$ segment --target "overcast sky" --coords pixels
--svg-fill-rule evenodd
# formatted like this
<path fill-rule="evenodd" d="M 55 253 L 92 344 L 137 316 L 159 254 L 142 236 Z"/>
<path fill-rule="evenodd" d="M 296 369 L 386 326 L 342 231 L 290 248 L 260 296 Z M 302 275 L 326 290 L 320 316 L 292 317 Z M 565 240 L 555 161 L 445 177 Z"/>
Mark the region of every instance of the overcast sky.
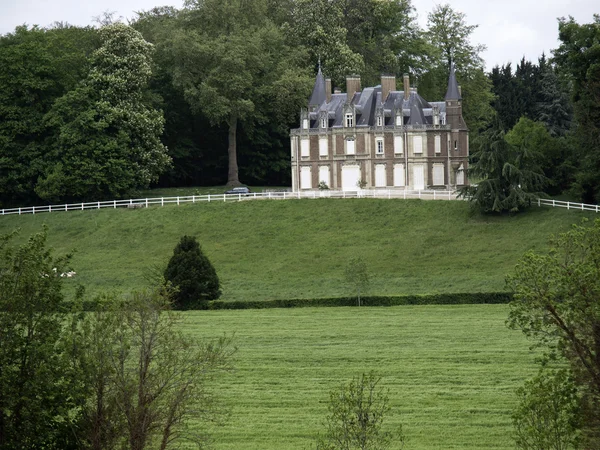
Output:
<path fill-rule="evenodd" d="M 591 23 L 594 13 L 600 13 L 600 2 L 596 0 L 508 0 L 499 1 L 479 0 L 451 0 L 449 2 L 454 10 L 465 13 L 467 23 L 479 25 L 473 36 L 472 43 L 481 43 L 487 46 L 487 51 L 482 54 L 488 70 L 497 65 L 512 62 L 514 66 L 523 56 L 534 61 L 544 52 L 548 53 L 558 46 L 557 39 L 558 35 L 557 18 L 572 16 L 580 23 Z M 155 6 L 168 5 L 181 7 L 182 0 L 0 0 L 0 34 L 11 32 L 17 25 L 24 24 L 46 26 L 58 20 L 76 25 L 86 25 L 92 22 L 93 17 L 100 15 L 104 11 L 115 11 L 117 15 L 126 18 L 134 17 L 134 11 L 147 10 Z M 437 4 L 446 2 L 433 0 L 412 0 L 418 14 L 419 23 L 424 27 L 427 19 L 427 14 Z"/>

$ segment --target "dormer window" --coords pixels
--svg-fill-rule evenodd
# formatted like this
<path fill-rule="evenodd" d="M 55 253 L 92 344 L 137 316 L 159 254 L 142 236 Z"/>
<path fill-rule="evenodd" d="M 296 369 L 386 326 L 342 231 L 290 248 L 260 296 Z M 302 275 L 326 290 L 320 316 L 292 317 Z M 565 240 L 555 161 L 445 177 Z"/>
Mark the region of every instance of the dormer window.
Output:
<path fill-rule="evenodd" d="M 345 126 L 350 128 L 354 126 L 354 117 L 352 113 L 346 113 L 345 118 Z"/>
<path fill-rule="evenodd" d="M 377 116 L 377 126 L 383 126 L 383 117 L 381 116 Z"/>
<path fill-rule="evenodd" d="M 402 115 L 398 114 L 397 116 L 396 114 L 396 126 L 402 126 L 403 124 L 403 119 Z"/>
<path fill-rule="evenodd" d="M 306 118 L 302 120 L 302 129 L 308 129 L 308 118 L 307 120 Z"/>

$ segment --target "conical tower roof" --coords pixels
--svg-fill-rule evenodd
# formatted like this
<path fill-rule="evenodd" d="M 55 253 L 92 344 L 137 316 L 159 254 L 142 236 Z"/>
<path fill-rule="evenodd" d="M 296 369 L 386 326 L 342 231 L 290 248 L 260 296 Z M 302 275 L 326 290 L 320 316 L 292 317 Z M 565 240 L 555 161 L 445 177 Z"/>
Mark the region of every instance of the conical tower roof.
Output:
<path fill-rule="evenodd" d="M 320 64 L 319 62 L 319 67 L 312 93 L 309 102 L 309 106 L 318 106 L 325 102 L 326 98 L 325 80 L 322 73 Z"/>
<path fill-rule="evenodd" d="M 456 78 L 455 73 L 454 63 L 451 63 L 448 85 L 447 91 L 445 96 L 445 100 L 460 100 L 461 96 Z"/>

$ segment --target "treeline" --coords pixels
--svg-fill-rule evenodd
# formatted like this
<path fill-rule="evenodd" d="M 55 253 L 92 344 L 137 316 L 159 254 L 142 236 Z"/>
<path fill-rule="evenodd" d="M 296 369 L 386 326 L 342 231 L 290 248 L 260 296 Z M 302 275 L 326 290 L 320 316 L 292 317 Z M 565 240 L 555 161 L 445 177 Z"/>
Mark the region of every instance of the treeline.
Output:
<path fill-rule="evenodd" d="M 381 73 L 400 75 L 408 71 L 425 98 L 442 98 L 445 91 L 449 59 L 455 59 L 465 94 L 467 121 L 476 129 L 491 116 L 491 84 L 483 72 L 482 47 L 470 44 L 469 37 L 475 27 L 467 25 L 464 16 L 446 5 L 437 7 L 430 13 L 428 30 L 420 29 L 411 1 L 285 0 L 211 0 L 186 3 L 184 8 L 161 7 L 139 13 L 128 26 L 115 24 L 107 14 L 97 28 L 56 24 L 46 29 L 22 26 L 0 38 L 0 201 L 3 206 L 122 197 L 150 185 L 171 186 L 238 184 L 289 185 L 289 129 L 297 124 L 299 110 L 307 100 L 319 62 L 334 85 L 344 87 L 346 74 L 361 74 L 363 86 L 378 84 Z"/>
<path fill-rule="evenodd" d="M 127 196 L 150 186 L 182 186 L 228 184 L 286 185 L 290 184 L 289 129 L 297 125 L 299 109 L 305 105 L 319 64 L 335 86 L 344 87 L 347 74 L 361 74 L 362 86 L 378 85 L 381 74 L 409 75 L 423 97 L 434 101 L 444 97 L 450 61 L 454 61 L 462 88 L 464 115 L 476 148 L 478 134 L 493 128 L 509 131 L 523 115 L 542 125 L 553 141 L 550 149 L 544 144 L 540 165 L 548 172 L 550 193 L 571 192 L 588 201 L 596 198 L 600 165 L 597 145 L 598 75 L 592 69 L 598 58 L 592 50 L 597 24 L 579 25 L 571 21 L 560 22 L 561 45 L 552 61 L 542 58 L 537 65 L 523 60 L 514 75 L 509 64 L 486 74 L 481 53 L 486 48 L 470 41 L 476 25 L 469 25 L 465 15 L 444 4 L 433 7 L 424 30 L 416 23 L 416 11 L 409 0 L 366 1 L 337 0 L 210 0 L 186 2 L 184 8 L 160 7 L 139 14 L 127 25 L 115 24 L 108 13 L 97 27 L 76 27 L 60 23 L 44 28 L 20 26 L 13 32 L 0 37 L 0 203 L 5 206 L 78 200 L 97 200 Z M 579 56 L 577 48 L 591 49 Z"/>

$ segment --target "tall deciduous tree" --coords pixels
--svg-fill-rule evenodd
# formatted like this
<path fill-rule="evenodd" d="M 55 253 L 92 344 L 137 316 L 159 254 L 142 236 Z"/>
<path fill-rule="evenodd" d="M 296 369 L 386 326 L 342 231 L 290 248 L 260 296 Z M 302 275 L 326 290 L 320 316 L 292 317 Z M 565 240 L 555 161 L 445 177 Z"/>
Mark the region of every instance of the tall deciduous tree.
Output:
<path fill-rule="evenodd" d="M 491 83 L 483 71 L 483 60 L 480 54 L 487 48 L 483 45 L 471 43 L 472 33 L 478 26 L 467 24 L 465 14 L 452 9 L 449 4 L 442 4 L 434 7 L 433 11 L 428 14 L 427 30 L 426 34 L 434 53 L 432 66 L 428 73 L 423 76 L 423 82 L 433 90 L 426 93 L 429 98 L 443 98 L 447 84 L 446 84 L 451 62 L 455 65 L 457 78 L 462 87 L 463 99 L 463 115 L 467 124 L 472 132 L 476 133 L 487 128 L 495 114 L 490 104 L 494 97 L 491 91 Z"/>
<path fill-rule="evenodd" d="M 286 45 L 282 31 L 268 18 L 266 1 L 247 2 L 240 0 L 209 0 L 201 2 L 188 2 L 179 22 L 179 27 L 173 34 L 171 51 L 174 83 L 182 89 L 186 98 L 194 111 L 203 113 L 214 125 L 225 124 L 228 130 L 228 185 L 240 184 L 239 176 L 237 146 L 237 132 L 240 124 L 265 123 L 280 120 L 277 116 L 267 114 L 274 110 L 261 111 L 258 105 L 267 101 L 276 102 L 279 96 L 274 87 L 306 93 L 309 89 L 307 81 L 284 86 L 277 82 L 285 77 L 289 78 L 298 66 L 296 59 L 297 52 Z M 304 74 L 301 69 L 296 77 L 302 79 Z M 301 105 L 287 105 L 297 107 Z"/>
<path fill-rule="evenodd" d="M 4 449 L 42 448 L 53 449 L 78 448 L 72 428 L 77 421 L 81 399 L 75 392 L 64 393 L 69 386 L 69 370 L 62 343 L 63 328 L 67 309 L 61 290 L 61 275 L 69 258 L 55 258 L 46 247 L 46 233 L 44 231 L 30 237 L 26 243 L 17 248 L 10 246 L 10 236 L 3 236 L 0 241 L 0 447 Z"/>
<path fill-rule="evenodd" d="M 95 199 L 120 197 L 135 189 L 148 187 L 170 165 L 170 160 L 160 139 L 164 123 L 161 111 L 152 110 L 145 104 L 143 96 L 151 71 L 151 59 L 152 45 L 145 41 L 139 32 L 126 25 L 118 23 L 102 27 L 98 32 L 103 45 L 91 55 L 89 74 L 83 82 L 56 102 L 46 118 L 46 122 L 57 133 L 53 145 L 52 164 L 40 179 L 36 191 L 40 197 L 50 200 Z"/>
<path fill-rule="evenodd" d="M 600 24 L 600 15 L 596 14 L 592 23 L 578 25 L 573 18 L 559 20 L 559 38 L 561 42 L 559 48 L 554 51 L 554 59 L 557 64 L 559 72 L 572 83 L 572 91 L 576 124 L 575 128 L 578 151 L 574 159 L 579 165 L 579 169 L 576 179 L 578 189 L 585 202 L 600 202 Z"/>
<path fill-rule="evenodd" d="M 540 254 L 530 251 L 519 261 L 514 274 L 507 278 L 507 282 L 514 292 L 514 299 L 510 306 L 509 324 L 513 327 L 521 330 L 547 349 L 550 356 L 563 356 L 568 363 L 583 398 L 583 417 L 585 448 L 598 448 L 600 441 L 600 242 L 600 220 L 596 220 L 592 226 L 574 226 L 572 230 L 552 239 L 550 253 Z"/>

